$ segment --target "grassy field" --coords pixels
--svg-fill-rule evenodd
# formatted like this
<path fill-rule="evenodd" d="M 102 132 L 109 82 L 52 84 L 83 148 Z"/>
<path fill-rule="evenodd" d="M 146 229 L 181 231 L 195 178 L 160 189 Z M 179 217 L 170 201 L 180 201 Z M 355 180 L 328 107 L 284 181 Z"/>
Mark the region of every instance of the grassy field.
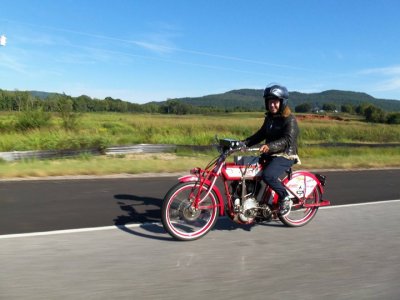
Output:
<path fill-rule="evenodd" d="M 263 113 L 237 113 L 206 116 L 198 115 L 179 116 L 173 115 L 129 114 L 82 114 L 78 120 L 78 124 L 74 130 L 66 130 L 62 127 L 60 118 L 53 116 L 47 125 L 36 129 L 20 130 L 16 124 L 18 120 L 18 114 L 2 113 L 0 117 L 0 151 L 66 149 L 78 149 L 95 147 L 100 148 L 111 146 L 143 143 L 160 144 L 195 145 L 210 145 L 214 140 L 214 136 L 229 137 L 241 139 L 252 134 L 261 126 L 263 119 Z M 342 142 L 381 143 L 400 142 L 400 125 L 370 124 L 358 121 L 318 120 L 299 121 L 300 131 L 300 143 Z"/>
<path fill-rule="evenodd" d="M 47 123 L 37 128 L 22 131 L 17 125 L 20 117 L 18 113 L 1 113 L 0 118 L 0 151 L 105 148 L 111 146 L 143 143 L 189 145 L 211 145 L 216 134 L 220 137 L 226 137 L 242 139 L 252 134 L 262 125 L 263 113 L 237 113 L 206 116 L 198 115 L 181 116 L 140 114 L 83 114 L 79 116 L 77 126 L 72 130 L 65 130 L 59 117 L 53 115 Z M 299 120 L 301 134 L 299 141 L 299 152 L 303 164 L 299 167 L 309 169 L 340 168 L 400 167 L 400 147 L 381 148 L 361 147 L 319 147 L 317 143 L 376 143 L 381 144 L 396 143 L 400 141 L 400 125 L 369 124 L 358 120 L 346 119 L 344 120 Z M 0 178 L 15 177 L 65 175 L 98 175 L 122 173 L 173 172 L 181 172 L 196 166 L 203 166 L 215 153 L 178 153 L 157 155 L 129 155 L 114 157 L 83 155 L 73 159 L 49 160 L 31 160 L 16 162 L 0 162 Z"/>

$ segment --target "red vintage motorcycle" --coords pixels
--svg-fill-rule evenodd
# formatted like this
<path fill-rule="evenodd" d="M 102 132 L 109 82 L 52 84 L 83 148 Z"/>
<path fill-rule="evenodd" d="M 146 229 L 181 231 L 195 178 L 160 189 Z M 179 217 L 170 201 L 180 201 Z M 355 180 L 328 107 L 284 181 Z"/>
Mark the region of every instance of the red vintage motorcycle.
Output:
<path fill-rule="evenodd" d="M 323 190 L 326 180 L 325 176 L 304 171 L 293 171 L 289 169 L 282 180 L 290 196 L 292 203 L 291 213 L 282 217 L 278 212 L 278 195 L 269 187 L 262 182 L 261 175 L 264 163 L 260 162 L 259 156 L 235 156 L 233 162 L 228 162 L 227 158 L 233 154 L 242 154 L 246 151 L 258 151 L 258 148 L 247 148 L 239 141 L 228 139 L 221 139 L 217 145 L 220 155 L 211 161 L 205 169 L 197 168 L 192 169 L 190 175 L 179 178 L 179 182 L 170 189 L 164 198 L 161 211 L 162 223 L 166 231 L 175 239 L 186 241 L 194 240 L 204 236 L 213 228 L 219 216 L 228 215 L 235 223 L 246 224 L 251 224 L 255 222 L 266 222 L 278 219 L 287 226 L 296 227 L 302 226 L 310 222 L 317 212 L 319 207 L 331 205 L 328 200 L 322 200 Z M 221 179 L 223 186 L 226 202 L 217 184 L 217 179 Z"/>

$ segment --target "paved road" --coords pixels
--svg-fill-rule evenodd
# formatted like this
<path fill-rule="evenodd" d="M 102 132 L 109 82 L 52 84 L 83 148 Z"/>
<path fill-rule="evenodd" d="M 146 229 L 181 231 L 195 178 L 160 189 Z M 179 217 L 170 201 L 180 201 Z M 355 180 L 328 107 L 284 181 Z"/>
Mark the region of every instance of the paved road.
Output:
<path fill-rule="evenodd" d="M 302 299 L 306 300 L 355 299 L 400 299 L 400 241 L 399 218 L 400 202 L 385 202 L 384 204 L 322 209 L 311 223 L 302 228 L 289 228 L 276 224 L 247 227 L 236 226 L 226 219 L 218 222 L 216 228 L 203 238 L 194 242 L 174 242 L 157 225 L 138 227 L 123 231 L 116 228 L 108 230 L 32 237 L 0 239 L 0 299 L 8 299 L 155 299 Z"/>
<path fill-rule="evenodd" d="M 166 234 L 159 224 L 128 226 L 123 224 L 159 220 L 159 206 L 161 197 L 172 182 L 172 177 L 154 180 L 144 179 L 19 182 L 0 182 L 2 232 L 28 232 L 34 230 L 58 229 L 99 226 L 119 224 L 99 231 L 62 233 L 43 236 L 13 237 L 0 236 L 0 299 L 259 299 L 400 299 L 400 242 L 399 217 L 400 201 L 385 201 L 378 204 L 334 207 L 320 210 L 313 222 L 302 228 L 286 228 L 279 223 L 251 226 L 238 226 L 226 219 L 220 219 L 214 229 L 202 239 L 192 242 L 175 242 Z M 335 204 L 399 199 L 399 170 L 342 173 L 330 172 L 327 195 Z"/>
<path fill-rule="evenodd" d="M 169 188 L 176 183 L 177 177 L 104 179 L 94 180 L 55 180 L 33 181 L 0 181 L 0 235 L 55 230 L 116 225 L 123 225 L 129 223 L 139 223 L 159 221 L 161 200 Z M 395 199 L 400 199 L 400 169 L 380 171 L 325 172 L 328 177 L 325 197 L 335 205 Z"/>

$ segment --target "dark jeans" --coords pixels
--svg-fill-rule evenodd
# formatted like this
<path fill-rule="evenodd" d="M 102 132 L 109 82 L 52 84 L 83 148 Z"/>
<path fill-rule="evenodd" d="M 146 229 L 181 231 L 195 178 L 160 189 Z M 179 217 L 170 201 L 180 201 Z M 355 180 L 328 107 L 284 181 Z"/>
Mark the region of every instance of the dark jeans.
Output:
<path fill-rule="evenodd" d="M 288 192 L 286 190 L 284 186 L 278 178 L 287 170 L 294 164 L 294 160 L 290 160 L 283 157 L 270 157 L 269 160 L 264 168 L 262 175 L 263 181 L 273 189 L 278 195 L 280 200 L 288 196 Z"/>

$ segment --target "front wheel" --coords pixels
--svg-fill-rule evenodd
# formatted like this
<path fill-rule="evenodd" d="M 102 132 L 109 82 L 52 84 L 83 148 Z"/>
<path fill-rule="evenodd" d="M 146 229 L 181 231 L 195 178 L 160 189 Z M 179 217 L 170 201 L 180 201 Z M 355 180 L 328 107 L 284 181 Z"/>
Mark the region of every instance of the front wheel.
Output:
<path fill-rule="evenodd" d="M 174 238 L 178 240 L 188 241 L 197 239 L 203 236 L 211 230 L 215 223 L 219 212 L 218 199 L 213 191 L 210 192 L 207 197 L 200 202 L 197 209 L 194 207 L 193 202 L 201 187 L 201 191 L 200 198 L 204 197 L 210 187 L 204 185 L 200 186 L 195 182 L 188 182 L 186 183 L 179 183 L 172 188 L 165 196 L 162 204 L 161 217 L 162 223 L 166 231 Z"/>

